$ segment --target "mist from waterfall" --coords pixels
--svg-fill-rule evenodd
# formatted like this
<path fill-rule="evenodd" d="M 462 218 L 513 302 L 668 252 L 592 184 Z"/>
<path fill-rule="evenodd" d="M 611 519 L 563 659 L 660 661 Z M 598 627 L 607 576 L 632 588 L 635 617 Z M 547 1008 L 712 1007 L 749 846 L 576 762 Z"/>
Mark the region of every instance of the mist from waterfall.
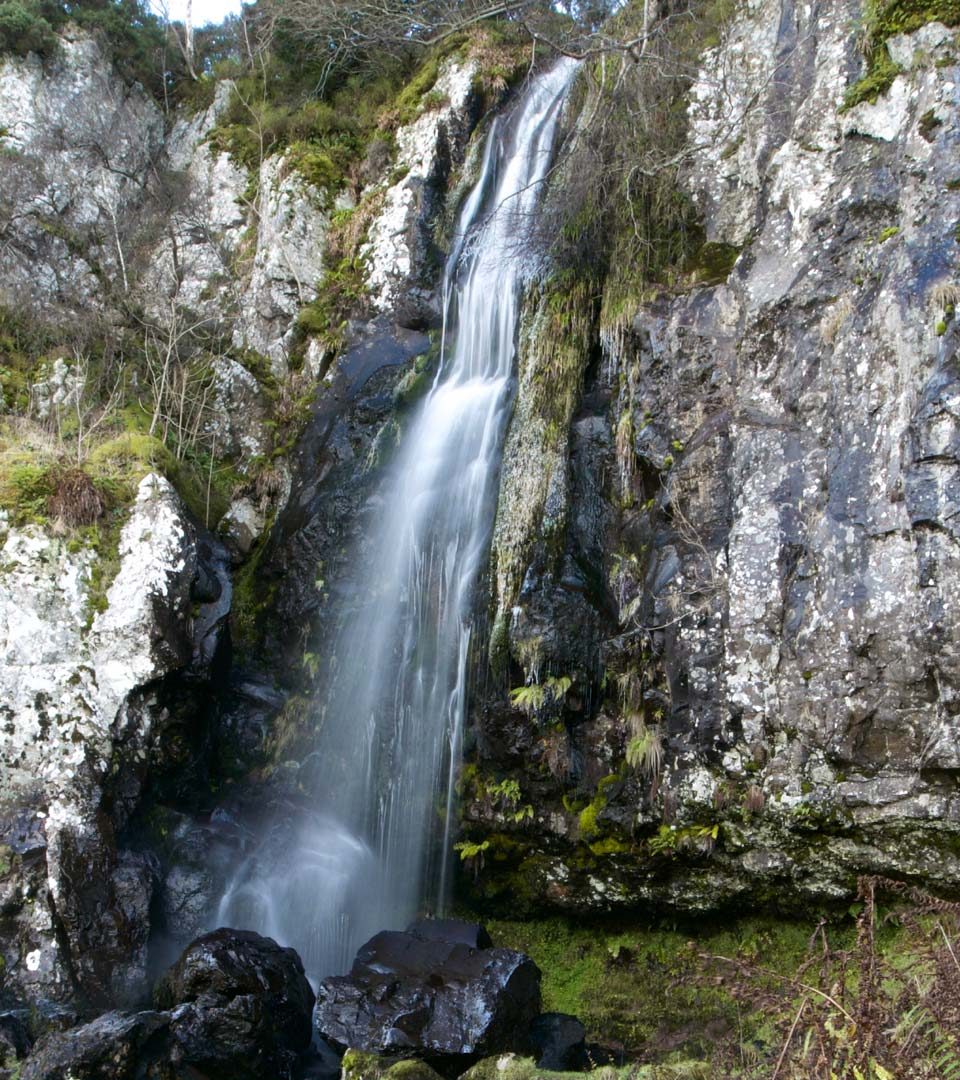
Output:
<path fill-rule="evenodd" d="M 477 585 L 488 557 L 503 436 L 512 401 L 515 347 L 530 225 L 550 163 L 556 125 L 575 65 L 565 60 L 531 81 L 509 118 L 495 120 L 486 140 L 479 178 L 462 208 L 444 279 L 444 342 L 439 369 L 430 393 L 413 414 L 380 489 L 374 531 L 363 548 L 363 568 L 316 686 L 317 731 L 316 812 L 299 825 L 293 842 L 267 837 L 237 874 L 219 906 L 218 924 L 255 929 L 297 949 L 312 979 L 347 969 L 359 944 L 381 928 L 401 928 L 420 910 L 442 911 L 449 895 L 455 771 L 459 760 Z"/>

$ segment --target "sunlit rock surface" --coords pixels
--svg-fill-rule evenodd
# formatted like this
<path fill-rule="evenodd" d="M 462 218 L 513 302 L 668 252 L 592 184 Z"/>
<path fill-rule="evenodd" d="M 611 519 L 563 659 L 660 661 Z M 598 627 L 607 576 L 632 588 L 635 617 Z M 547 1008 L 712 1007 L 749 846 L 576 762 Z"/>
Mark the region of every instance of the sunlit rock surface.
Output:
<path fill-rule="evenodd" d="M 524 526 L 535 550 L 495 644 L 512 659 L 511 683 L 572 676 L 574 685 L 531 717 L 497 697 L 478 712 L 465 818 L 471 837 L 491 840 L 475 886 L 482 894 L 581 911 L 652 902 L 694 910 L 757 902 L 793 906 L 850 896 L 860 873 L 889 873 L 952 889 L 960 885 L 960 803 L 957 796 L 960 672 L 957 328 L 956 324 L 958 69 L 953 37 L 935 23 L 889 42 L 906 69 L 876 101 L 843 110 L 844 94 L 863 68 L 850 31 L 857 5 L 791 10 L 760 2 L 736 18 L 729 42 L 708 52 L 691 96 L 691 192 L 703 210 L 707 240 L 732 246 L 735 263 L 726 283 L 656 297 L 603 328 L 603 361 L 589 373 L 556 500 Z M 522 524 L 530 510 L 508 461 L 497 530 Z M 521 780 L 516 799 L 498 795 L 494 780 L 507 772 Z M 627 763 L 627 748 L 652 728 L 646 758 Z"/>
<path fill-rule="evenodd" d="M 3 724 L 0 730 L 0 831 L 5 909 L 17 930 L 4 941 L 5 985 L 29 998 L 71 999 L 78 990 L 94 1001 L 126 1001 L 142 993 L 155 869 L 147 855 L 118 849 L 116 840 L 167 716 L 156 704 L 154 689 L 165 676 L 190 664 L 196 640 L 191 588 L 198 577 L 196 533 L 169 482 L 151 473 L 141 481 L 135 503 L 120 536 L 116 574 L 103 595 L 91 574 L 97 558 L 92 551 L 29 528 L 8 530 L 3 543 L 0 579 L 0 637 Z M 219 630 L 204 620 L 202 604 L 195 620 L 214 636 Z"/>

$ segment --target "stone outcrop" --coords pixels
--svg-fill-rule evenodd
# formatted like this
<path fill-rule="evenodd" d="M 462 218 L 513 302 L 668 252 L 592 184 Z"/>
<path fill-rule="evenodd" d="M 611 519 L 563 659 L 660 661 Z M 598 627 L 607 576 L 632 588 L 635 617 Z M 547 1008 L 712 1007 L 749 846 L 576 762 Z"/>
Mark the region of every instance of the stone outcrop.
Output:
<path fill-rule="evenodd" d="M 80 32 L 64 37 L 55 57 L 45 64 L 33 53 L 23 59 L 4 57 L 0 63 L 0 127 L 3 152 L 0 215 L 6 239 L 0 275 L 0 300 L 6 305 L 61 303 L 75 310 L 102 299 L 102 280 L 109 277 L 129 286 L 133 273 L 129 243 L 132 216 L 138 213 L 150 175 L 163 145 L 163 117 L 158 107 L 138 85 L 128 86 L 114 71 L 94 39 Z"/>
<path fill-rule="evenodd" d="M 158 1010 L 129 1014 L 108 1012 L 85 1026 L 47 1035 L 38 1042 L 22 1071 L 23 1080 L 131 1080 L 144 1076 L 181 1080 L 200 1076 L 240 1080 L 291 1080 L 311 1037 L 310 1013 L 315 999 L 297 955 L 256 934 L 222 929 L 196 940 L 161 981 L 157 993 Z"/>
<path fill-rule="evenodd" d="M 541 683 L 541 704 L 525 713 L 493 694 L 476 714 L 475 771 L 467 774 L 466 822 L 472 839 L 489 841 L 478 889 L 580 911 L 649 902 L 696 910 L 745 903 L 802 904 L 848 897 L 859 873 L 893 874 L 947 889 L 960 887 L 960 809 L 955 792 L 958 738 L 957 467 L 955 274 L 960 200 L 952 163 L 960 131 L 954 91 L 959 70 L 951 34 L 935 23 L 887 43 L 903 70 L 876 100 L 844 109 L 845 94 L 863 70 L 850 29 L 857 5 L 800 10 L 758 2 L 738 15 L 724 44 L 708 51 L 690 96 L 691 193 L 702 210 L 707 240 L 740 255 L 723 283 L 658 294 L 601 327 L 603 362 L 589 369 L 580 406 L 570 425 L 559 495 L 524 526 L 533 554 L 517 577 L 523 583 L 495 643 L 510 662 L 511 681 Z M 497 794 L 493 779 L 508 773 L 520 782 L 516 805 Z M 500 512 L 523 517 L 523 498 L 506 485 Z M 533 822 L 513 821 L 526 804 Z"/>
<path fill-rule="evenodd" d="M 102 595 L 92 574 L 97 554 L 30 527 L 6 531 L 0 580 L 0 636 L 3 658 L 3 729 L 0 735 L 0 841 L 3 845 L 3 910 L 17 930 L 4 940 L 4 985 L 30 1000 L 83 998 L 94 1003 L 135 1000 L 143 991 L 155 865 L 148 855 L 118 849 L 117 836 L 134 806 L 149 763 L 160 765 L 159 741 L 168 718 L 159 689 L 165 677 L 193 664 L 195 649 L 208 657 L 215 649 L 226 611 L 211 622 L 202 603 L 194 613 L 191 591 L 200 573 L 197 535 L 170 483 L 153 473 L 141 481 L 134 506 L 120 536 L 116 576 Z M 196 640 L 197 627 L 203 627 L 206 641 Z M 220 570 L 213 564 L 205 572 L 214 577 Z"/>
<path fill-rule="evenodd" d="M 441 103 L 398 131 L 396 169 L 404 175 L 383 194 L 383 208 L 370 227 L 366 244 L 361 252 L 368 262 L 368 284 L 374 306 L 381 312 L 397 312 L 403 325 L 419 328 L 437 323 L 442 313 L 435 293 L 436 275 L 430 271 L 430 255 L 434 245 L 432 229 L 443 208 L 446 183 L 454 163 L 461 162 L 468 137 L 476 121 L 474 83 L 476 64 L 445 61 L 432 93 Z"/>

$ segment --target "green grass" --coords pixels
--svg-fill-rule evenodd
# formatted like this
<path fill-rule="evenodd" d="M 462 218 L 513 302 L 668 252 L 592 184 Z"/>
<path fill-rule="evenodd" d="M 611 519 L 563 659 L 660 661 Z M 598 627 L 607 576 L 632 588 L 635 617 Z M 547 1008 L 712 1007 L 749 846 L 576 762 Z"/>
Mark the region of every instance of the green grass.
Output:
<path fill-rule="evenodd" d="M 577 1015 L 584 1022 L 590 1039 L 621 1042 L 630 1052 L 639 1053 L 650 1041 L 692 1028 L 677 1049 L 700 1056 L 709 1050 L 703 1035 L 708 1025 L 728 1031 L 738 1023 L 737 1004 L 723 987 L 704 985 L 695 977 L 703 965 L 699 954 L 748 955 L 782 973 L 796 970 L 805 957 L 812 926 L 770 918 L 753 918 L 708 929 L 602 920 L 597 922 L 570 921 L 559 917 L 529 922 L 497 920 L 486 923 L 495 944 L 527 952 L 543 971 L 543 1009 Z M 853 930 L 849 924 L 839 932 L 845 942 Z M 760 1023 L 750 1037 L 760 1037 Z"/>
<path fill-rule="evenodd" d="M 828 919 L 789 920 L 764 916 L 679 922 L 657 921 L 642 916 L 486 921 L 495 945 L 522 950 L 542 969 L 543 1009 L 577 1015 L 586 1026 L 588 1042 L 620 1046 L 632 1063 L 625 1074 L 633 1078 L 693 1075 L 734 1080 L 768 1080 L 782 1054 L 779 1080 L 803 1080 L 832 1074 L 839 1080 L 880 1080 L 886 1075 L 922 1080 L 944 1080 L 943 1062 L 960 1069 L 960 1045 L 955 1034 L 960 1013 L 960 963 L 960 907 L 883 880 L 861 879 L 861 903 Z M 530 1063 L 517 1062 L 501 1080 L 530 1080 L 539 1074 Z M 921 1017 L 916 1025 L 902 1023 L 903 1016 Z M 882 894 L 893 904 L 876 908 Z"/>

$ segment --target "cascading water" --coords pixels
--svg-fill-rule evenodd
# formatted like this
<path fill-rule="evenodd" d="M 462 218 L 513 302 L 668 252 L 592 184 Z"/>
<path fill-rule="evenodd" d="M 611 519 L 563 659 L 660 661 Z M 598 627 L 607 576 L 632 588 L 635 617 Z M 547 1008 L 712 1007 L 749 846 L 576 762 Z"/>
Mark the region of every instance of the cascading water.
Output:
<path fill-rule="evenodd" d="M 435 384 L 411 422 L 383 485 L 374 538 L 362 561 L 368 571 L 342 621 L 330 659 L 317 684 L 318 731 L 317 812 L 299 826 L 294 842 L 268 836 L 228 888 L 218 911 L 219 924 L 253 928 L 297 949 L 312 978 L 346 970 L 359 944 L 379 929 L 403 927 L 421 906 L 441 911 L 447 894 L 454 773 L 459 756 L 475 590 L 489 546 L 502 438 L 510 405 L 519 305 L 525 272 L 523 243 L 549 165 L 557 120 L 575 64 L 563 61 L 533 81 L 508 122 L 495 121 L 486 142 L 480 177 L 462 209 L 444 280 L 445 332 L 456 343 L 444 348 Z"/>

